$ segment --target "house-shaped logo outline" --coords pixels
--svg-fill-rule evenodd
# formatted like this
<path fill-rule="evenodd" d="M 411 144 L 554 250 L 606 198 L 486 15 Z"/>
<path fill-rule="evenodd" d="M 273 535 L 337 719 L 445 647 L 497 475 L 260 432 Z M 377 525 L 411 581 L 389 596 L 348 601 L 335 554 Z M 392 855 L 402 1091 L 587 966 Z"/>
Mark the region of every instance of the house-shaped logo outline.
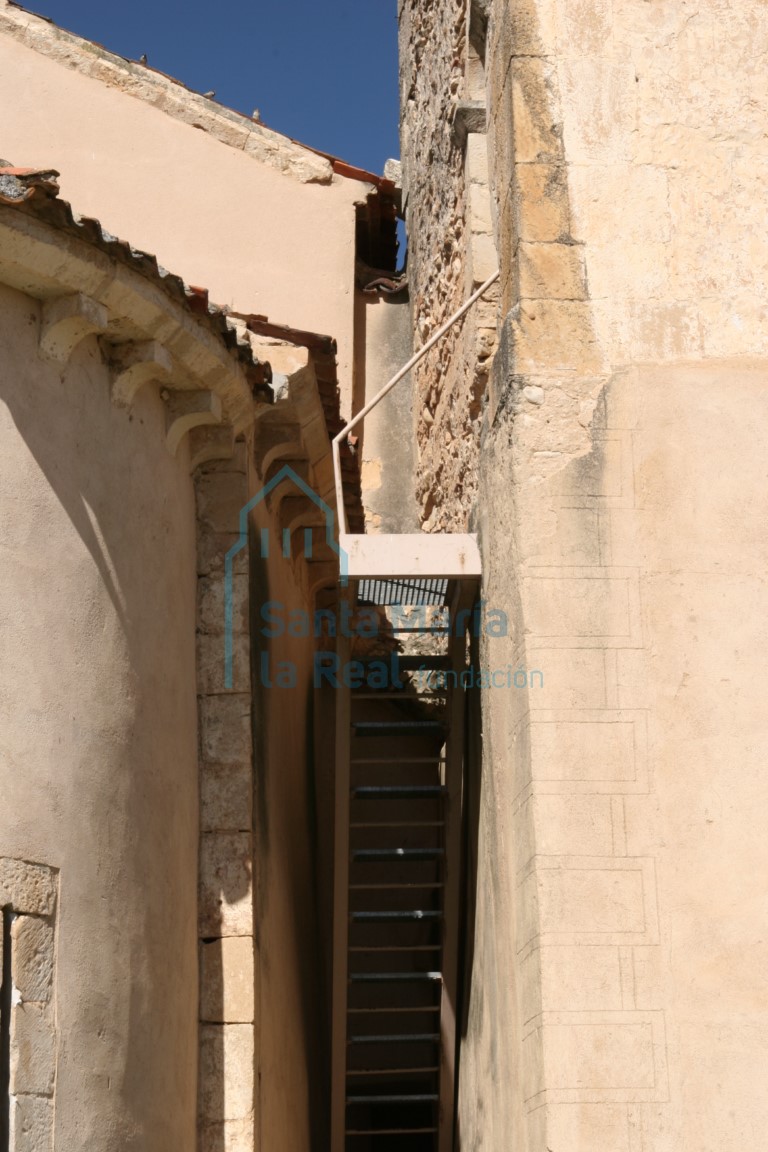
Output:
<path fill-rule="evenodd" d="M 290 465 L 285 464 L 267 484 L 262 488 L 239 510 L 239 539 L 225 554 L 225 583 L 224 598 L 225 620 L 225 688 L 230 689 L 233 685 L 233 576 L 234 558 L 248 543 L 248 517 L 251 511 L 279 485 L 287 478 L 322 511 L 325 521 L 327 545 L 339 556 L 340 582 L 343 588 L 348 584 L 348 554 L 337 542 L 335 536 L 336 517 L 333 510 L 295 471 Z"/>

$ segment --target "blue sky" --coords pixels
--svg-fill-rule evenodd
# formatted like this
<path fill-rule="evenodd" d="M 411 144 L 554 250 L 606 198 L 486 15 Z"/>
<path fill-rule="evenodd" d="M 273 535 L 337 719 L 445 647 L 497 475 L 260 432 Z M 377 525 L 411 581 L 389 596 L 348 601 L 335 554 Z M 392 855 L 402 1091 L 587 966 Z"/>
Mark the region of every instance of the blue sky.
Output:
<path fill-rule="evenodd" d="M 387 157 L 398 157 L 397 0 L 186 0 L 27 0 L 31 9 L 71 31 L 98 42 L 118 54 L 135 59 L 146 53 L 150 64 L 202 92 L 213 89 L 223 103 L 249 115 L 257 107 L 266 125 L 380 175 Z"/>

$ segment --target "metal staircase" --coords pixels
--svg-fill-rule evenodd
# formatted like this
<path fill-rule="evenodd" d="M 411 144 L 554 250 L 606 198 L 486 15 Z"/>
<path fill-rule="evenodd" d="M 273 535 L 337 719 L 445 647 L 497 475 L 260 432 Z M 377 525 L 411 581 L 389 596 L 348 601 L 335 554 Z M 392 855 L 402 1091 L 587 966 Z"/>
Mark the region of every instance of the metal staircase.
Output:
<path fill-rule="evenodd" d="M 465 694 L 461 674 L 466 662 L 466 625 L 477 590 L 477 571 L 466 573 L 461 578 L 430 580 L 416 577 L 357 579 L 350 575 L 349 594 L 355 604 L 388 604 L 400 618 L 391 631 L 407 652 L 396 659 L 394 680 L 381 687 L 339 688 L 337 701 L 334 988 L 334 1042 L 332 1080 L 332 1152 L 447 1152 L 452 1146 L 454 1117 L 455 1035 Z M 398 610 L 406 596 L 418 622 L 414 628 Z M 426 604 L 432 619 L 424 625 Z"/>
<path fill-rule="evenodd" d="M 342 599 L 349 619 L 364 605 L 389 614 L 389 631 L 402 652 L 390 665 L 390 676 L 382 683 L 380 658 L 352 663 L 351 638 L 337 636 L 338 668 L 355 670 L 351 677 L 340 676 L 336 693 L 333 970 L 332 984 L 331 1152 L 453 1152 L 456 1038 L 465 708 L 464 670 L 467 662 L 467 633 L 480 584 L 480 558 L 475 536 L 414 534 L 369 536 L 347 533 L 340 447 L 350 432 L 497 280 L 498 273 L 492 275 L 353 419 L 333 439 Z"/>

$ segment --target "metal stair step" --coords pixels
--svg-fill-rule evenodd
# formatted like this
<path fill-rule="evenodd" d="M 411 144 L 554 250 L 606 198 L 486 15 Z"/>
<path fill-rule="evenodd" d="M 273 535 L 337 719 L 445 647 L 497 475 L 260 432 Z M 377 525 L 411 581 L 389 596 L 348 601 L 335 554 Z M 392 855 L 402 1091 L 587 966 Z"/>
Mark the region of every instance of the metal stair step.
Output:
<path fill-rule="evenodd" d="M 352 691 L 351 698 L 352 702 L 376 700 L 381 701 L 394 701 L 407 703 L 427 702 L 433 700 L 443 701 L 447 690 L 439 687 L 430 688 L 427 692 L 410 691 L 406 688 L 400 690 L 384 689 L 378 691 L 357 689 Z"/>
<path fill-rule="evenodd" d="M 349 972 L 349 984 L 438 984 L 442 979 L 442 972 Z"/>
<path fill-rule="evenodd" d="M 440 1033 L 402 1033 L 400 1034 L 364 1035 L 348 1037 L 348 1044 L 390 1044 L 413 1043 L 440 1043 Z"/>
<path fill-rule="evenodd" d="M 381 891 L 404 890 L 435 890 L 443 888 L 445 884 L 441 881 L 420 882 L 414 881 L 409 882 L 368 884 L 350 884 L 350 891 Z"/>
<path fill-rule="evenodd" d="M 350 919 L 355 922 L 408 921 L 406 922 L 438 921 L 442 919 L 442 912 L 438 910 L 406 910 L 384 911 L 353 911 L 350 915 Z"/>
<path fill-rule="evenodd" d="M 415 733 L 419 734 L 436 733 L 442 734 L 445 730 L 445 724 L 438 720 L 421 720 L 412 719 L 404 720 L 351 721 L 351 726 L 357 736 L 370 736 L 382 734 L 395 734 L 399 735 Z"/>
<path fill-rule="evenodd" d="M 387 1068 L 355 1069 L 347 1069 L 347 1076 L 364 1077 L 414 1075 L 427 1075 L 439 1073 L 439 1064 L 430 1066 Z"/>
<path fill-rule="evenodd" d="M 350 790 L 354 799 L 396 799 L 439 798 L 448 794 L 448 789 L 441 785 L 366 785 L 362 786 L 355 786 Z"/>
<path fill-rule="evenodd" d="M 424 952 L 440 952 L 442 947 L 441 943 L 434 945 L 392 945 L 370 946 L 349 946 L 349 953 L 401 953 Z"/>
<path fill-rule="evenodd" d="M 429 670 L 444 670 L 453 668 L 450 656 L 441 654 L 425 655 L 410 655 L 396 654 L 398 671 L 418 671 L 422 669 Z M 360 661 L 365 666 L 369 664 L 380 665 L 381 657 Z M 456 669 L 457 674 L 464 669 Z"/>
<path fill-rule="evenodd" d="M 351 853 L 352 861 L 382 861 L 389 860 L 393 861 L 414 860 L 434 860 L 442 858 L 445 851 L 441 848 L 377 848 L 373 849 L 354 849 Z"/>
<path fill-rule="evenodd" d="M 407 1128 L 367 1129 L 346 1129 L 345 1135 L 354 1137 L 362 1136 L 403 1135 L 415 1135 L 436 1133 L 438 1128 L 432 1127 L 428 1128 Z"/>
<path fill-rule="evenodd" d="M 441 1010 L 439 1005 L 429 1005 L 427 1006 L 397 1006 L 375 1007 L 351 1007 L 347 1009 L 347 1015 L 382 1015 L 394 1013 L 403 1014 L 434 1013 L 439 1013 Z"/>
<path fill-rule="evenodd" d="M 355 830 L 368 829 L 380 829 L 389 828 L 394 829 L 417 828 L 439 828 L 444 827 L 444 821 L 406 821 L 372 822 L 350 822 L 350 828 Z"/>
<path fill-rule="evenodd" d="M 400 1095 L 380 1095 L 348 1096 L 345 1101 L 349 1107 L 358 1104 L 391 1104 L 432 1103 L 437 1102 L 438 1098 L 437 1094 L 404 1094 Z"/>
<path fill-rule="evenodd" d="M 380 757 L 352 757 L 350 761 L 351 765 L 381 765 L 395 767 L 399 767 L 424 764 L 436 766 L 444 761 L 444 756 L 437 754 L 426 757 L 413 757 L 409 756 L 403 757 L 396 756 Z"/>

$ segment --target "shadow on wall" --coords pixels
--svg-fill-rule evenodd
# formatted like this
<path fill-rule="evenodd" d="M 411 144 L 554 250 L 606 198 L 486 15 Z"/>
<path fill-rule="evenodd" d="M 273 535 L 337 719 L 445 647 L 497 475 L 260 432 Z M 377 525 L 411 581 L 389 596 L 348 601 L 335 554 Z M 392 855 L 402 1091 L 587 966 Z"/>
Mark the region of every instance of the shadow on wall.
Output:
<path fill-rule="evenodd" d="M 82 1003 L 70 969 L 62 962 L 59 983 L 70 1068 L 61 1078 L 63 1091 L 78 1091 L 79 1047 L 105 1028 L 104 1067 L 121 1066 L 120 1094 L 105 1100 L 94 1078 L 82 1103 L 88 1125 L 110 1116 L 116 1139 L 124 1129 L 146 1135 L 148 1150 L 177 1142 L 194 1112 L 194 926 L 197 819 L 194 682 L 194 510 L 189 477 L 165 447 L 163 407 L 158 397 L 143 394 L 130 415 L 111 404 L 109 375 L 93 337 L 78 346 L 65 369 L 38 358 L 40 303 L 3 288 L 4 363 L 0 375 L 0 398 L 19 435 L 15 436 L 5 412 L 3 498 L 6 604 L 24 603 L 29 614 L 13 613 L 6 671 L 32 734 L 24 752 L 51 738 L 58 762 L 41 746 L 29 766 L 29 805 L 41 787 L 47 788 L 43 822 L 56 812 L 49 850 L 63 860 L 63 881 L 71 900 L 62 904 L 62 956 L 79 955 L 89 968 L 77 976 L 89 986 L 89 1003 Z M 17 784 L 11 780 L 5 802 L 12 813 Z M 98 948 L 85 949 L 84 939 L 99 940 Z"/>
<path fill-rule="evenodd" d="M 565 467 L 589 472 L 590 433 L 579 421 L 605 371 L 592 318 L 583 245 L 574 240 L 560 101 L 551 46 L 543 45 L 536 0 L 519 0 L 514 6 L 493 3 L 488 42 L 489 139 L 501 281 L 501 322 L 481 440 L 479 526 L 487 599 L 507 610 L 512 632 L 504 664 L 528 665 L 527 617 L 521 578 L 525 563 L 544 537 L 545 493 Z M 483 693 L 482 717 L 471 718 L 466 833 L 467 897 L 457 1149 L 479 1151 L 504 1146 L 531 1148 L 537 1123 L 526 1111 L 523 1073 L 540 1059 L 530 1038 L 523 1062 L 522 1023 L 537 1011 L 526 999 L 520 977 L 516 873 L 525 863 L 522 845 L 533 844 L 531 805 L 520 805 L 521 794 L 531 778 L 531 748 L 526 719 L 534 703 L 528 688 L 503 697 L 491 690 Z"/>
<path fill-rule="evenodd" d="M 475 945 L 478 867 L 479 831 L 482 796 L 482 751 L 483 747 L 481 698 L 479 691 L 467 691 L 466 745 L 465 752 L 462 853 L 463 859 L 463 885 L 459 944 L 459 971 L 462 975 L 457 1008 L 458 1031 L 462 1040 L 467 1036 Z M 470 666 L 480 668 L 480 646 L 477 638 L 470 632 Z"/>
<path fill-rule="evenodd" d="M 250 557 L 251 672 L 253 697 L 254 799 L 254 920 L 256 939 L 256 1124 L 260 1139 L 266 1148 L 283 1141 L 286 1148 L 295 1147 L 306 1125 L 307 1152 L 324 1152 L 328 1127 L 324 1053 L 328 1046 L 325 1035 L 323 966 L 324 936 L 331 928 L 321 922 L 319 844 L 321 775 L 329 766 L 317 763 L 312 730 L 315 721 L 313 680 L 314 637 L 260 634 L 262 606 L 271 602 L 306 614 L 307 605 L 291 564 L 276 545 L 264 559 L 258 545 L 264 529 L 275 535 L 268 508 L 263 503 L 251 512 Z M 278 687 L 273 672 L 286 661 L 296 672 L 295 687 Z M 280 1119 L 283 1114 L 296 1126 L 292 1133 Z M 262 656 L 270 672 L 265 678 Z"/>

